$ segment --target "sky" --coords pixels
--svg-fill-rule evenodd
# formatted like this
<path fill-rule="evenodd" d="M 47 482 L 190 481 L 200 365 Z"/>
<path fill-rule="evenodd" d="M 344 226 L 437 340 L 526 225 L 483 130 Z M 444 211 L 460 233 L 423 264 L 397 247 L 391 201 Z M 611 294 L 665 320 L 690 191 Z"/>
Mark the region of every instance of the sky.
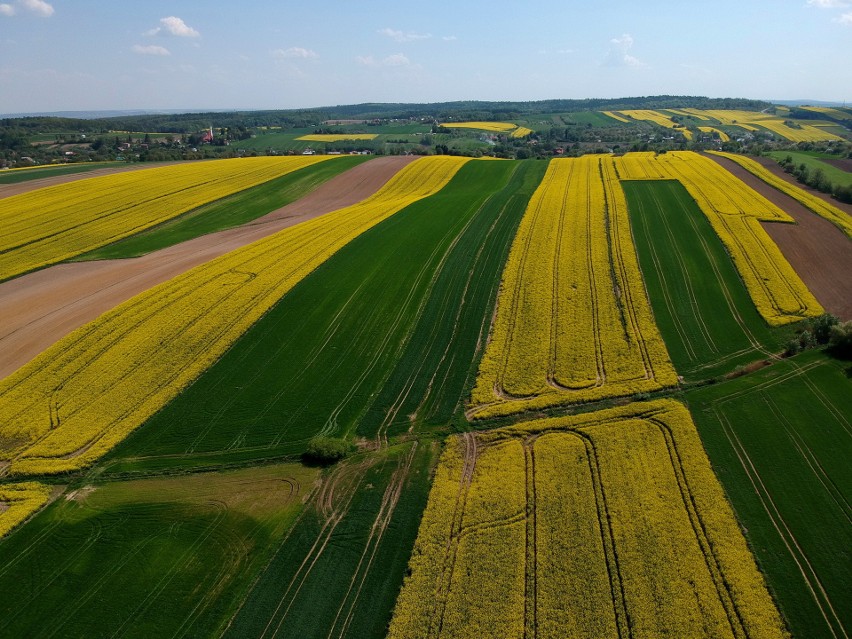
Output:
<path fill-rule="evenodd" d="M 438 102 L 458 100 L 534 100 L 560 98 L 604 98 L 665 94 L 852 102 L 852 0 L 550 0 L 433 0 L 426 2 L 387 0 L 296 2 L 289 0 L 0 0 L 0 114 L 55 111 L 126 110 L 282 109 L 376 102 Z"/>

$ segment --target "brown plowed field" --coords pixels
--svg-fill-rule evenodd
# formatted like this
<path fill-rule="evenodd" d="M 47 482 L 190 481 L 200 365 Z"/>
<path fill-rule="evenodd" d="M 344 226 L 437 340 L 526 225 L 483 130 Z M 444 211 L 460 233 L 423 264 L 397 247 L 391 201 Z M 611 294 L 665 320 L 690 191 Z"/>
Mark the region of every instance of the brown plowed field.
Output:
<path fill-rule="evenodd" d="M 334 210 L 356 203 L 372 194 L 415 157 L 390 156 L 373 159 L 329 180 L 304 198 L 243 226 L 203 236 L 138 258 L 62 264 L 56 265 L 0 284 L 0 378 L 7 376 L 67 334 L 135 295 L 209 260 L 285 228 Z"/>
<path fill-rule="evenodd" d="M 852 320 L 852 243 L 842 231 L 825 219 L 813 213 L 797 201 L 767 184 L 732 161 L 716 156 L 708 156 L 792 216 L 798 224 L 763 223 L 763 227 L 777 244 L 782 252 L 817 299 L 827 311 L 845 320 Z M 773 161 L 761 158 L 755 158 L 775 173 L 787 177 Z M 829 200 L 832 204 L 852 213 L 852 207 Z"/>
<path fill-rule="evenodd" d="M 46 187 L 75 181 L 83 179 L 131 171 L 153 168 L 170 164 L 178 164 L 178 162 L 168 163 L 136 163 L 128 165 L 103 168 L 85 172 L 41 178 L 13 184 L 0 184 L 0 199 Z"/>
<path fill-rule="evenodd" d="M 838 159 L 831 159 L 823 158 L 822 161 L 832 165 L 844 171 L 852 173 L 852 159 L 848 158 Z"/>

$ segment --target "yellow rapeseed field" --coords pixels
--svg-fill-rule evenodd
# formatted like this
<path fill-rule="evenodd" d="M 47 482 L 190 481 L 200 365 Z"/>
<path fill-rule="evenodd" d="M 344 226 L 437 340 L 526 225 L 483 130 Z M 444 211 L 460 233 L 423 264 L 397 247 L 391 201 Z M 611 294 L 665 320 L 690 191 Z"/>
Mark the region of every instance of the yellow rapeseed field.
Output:
<path fill-rule="evenodd" d="M 330 158 L 322 157 L 257 157 L 181 164 L 86 179 L 42 189 L 4 199 L 0 212 L 0 226 L 3 230 L 0 242 L 0 281 L 67 259 L 134 234 L 205 204 L 282 176 L 293 171 Z"/>
<path fill-rule="evenodd" d="M 468 122 L 464 122 L 442 123 L 440 126 L 447 128 L 470 128 L 480 130 L 496 132 L 507 132 L 514 129 L 518 126 L 512 123 L 496 122 L 491 122 L 472 121 Z"/>
<path fill-rule="evenodd" d="M 681 124 L 672 120 L 670 116 L 655 110 L 623 110 L 619 112 L 623 115 L 628 116 L 636 120 L 649 121 L 664 127 L 672 129 L 684 135 L 687 140 L 691 140 L 693 136 L 692 132 Z"/>
<path fill-rule="evenodd" d="M 182 390 L 226 351 L 229 346 L 300 280 L 352 239 L 410 204 L 439 191 L 468 159 L 442 156 L 418 159 L 402 170 L 379 191 L 362 202 L 284 230 L 193 269 L 134 298 L 66 337 L 28 364 L 0 382 L 0 463 L 13 475 L 56 473 L 84 467 L 108 451 Z"/>
<path fill-rule="evenodd" d="M 378 134 L 310 134 L 296 138 L 296 140 L 303 141 L 330 142 L 346 141 L 348 140 L 363 141 L 372 140 L 376 138 Z"/>
<path fill-rule="evenodd" d="M 671 179 L 680 181 L 696 201 L 725 245 L 759 312 L 770 325 L 782 325 L 824 313 L 823 309 L 761 225 L 760 221 L 793 222 L 790 216 L 710 159 L 691 152 L 662 153 L 654 158 L 644 154 L 641 160 L 658 166 L 647 171 L 658 170 Z"/>
<path fill-rule="evenodd" d="M 512 132 L 510 137 L 515 138 L 521 138 L 529 135 L 533 133 L 533 130 L 528 128 L 520 126 Z"/>
<path fill-rule="evenodd" d="M 47 502 L 51 493 L 51 487 L 43 484 L 32 482 L 21 482 L 23 483 L 0 484 L 0 539 Z"/>
<path fill-rule="evenodd" d="M 586 414 L 538 420 L 488 432 L 451 436 L 438 467 L 404 584 L 390 624 L 389 639 L 566 637 L 596 639 L 678 637 L 717 639 L 784 639 L 786 632 L 731 509 L 709 463 L 688 411 L 678 401 L 660 400 Z"/>
<path fill-rule="evenodd" d="M 829 107 L 803 106 L 799 108 L 822 114 L 838 120 L 852 120 L 852 113 Z"/>
<path fill-rule="evenodd" d="M 760 179 L 786 194 L 792 197 L 811 210 L 839 227 L 848 237 L 852 238 L 852 216 L 818 197 L 777 176 L 754 160 L 745 156 L 729 153 L 710 151 L 715 155 L 727 158 L 737 163 Z"/>
<path fill-rule="evenodd" d="M 531 199 L 515 239 L 504 272 L 495 321 L 473 392 L 471 415 L 476 418 L 505 414 L 557 404 L 579 402 L 655 390 L 678 382 L 650 308 L 632 240 L 626 203 L 610 156 L 586 156 L 581 158 L 552 160 L 543 181 Z"/>
<path fill-rule="evenodd" d="M 719 137 L 722 142 L 727 142 L 731 140 L 727 133 L 717 128 L 712 127 L 708 126 L 699 126 L 698 129 L 703 132 L 708 133 L 717 133 Z"/>
<path fill-rule="evenodd" d="M 608 116 L 620 122 L 625 123 L 629 123 L 628 119 L 612 111 L 602 111 L 603 114 Z"/>

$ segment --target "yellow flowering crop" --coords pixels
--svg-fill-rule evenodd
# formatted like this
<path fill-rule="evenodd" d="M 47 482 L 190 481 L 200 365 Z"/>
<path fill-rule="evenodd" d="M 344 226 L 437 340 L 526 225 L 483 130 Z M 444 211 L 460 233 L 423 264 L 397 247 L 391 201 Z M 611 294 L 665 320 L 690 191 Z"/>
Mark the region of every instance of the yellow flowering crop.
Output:
<path fill-rule="evenodd" d="M 815 213 L 825 218 L 840 228 L 848 237 L 852 238 L 852 216 L 818 197 L 777 176 L 757 162 L 747 157 L 735 154 L 710 151 L 715 155 L 727 158 L 737 163 L 760 179 L 777 189 L 795 199 Z"/>
<path fill-rule="evenodd" d="M 492 122 L 470 121 L 471 122 L 442 123 L 440 126 L 447 128 L 468 128 L 496 132 L 507 132 L 514 129 L 518 126 L 512 123 L 496 122 Z"/>
<path fill-rule="evenodd" d="M 0 539 L 47 502 L 50 496 L 51 490 L 50 486 L 32 482 L 24 482 L 9 484 L 0 484 Z"/>
<path fill-rule="evenodd" d="M 838 120 L 852 120 L 852 114 L 835 108 L 826 107 L 803 106 L 799 108 L 822 114 Z"/>
<path fill-rule="evenodd" d="M 692 131 L 683 127 L 683 125 L 673 120 L 667 115 L 654 110 L 643 110 L 623 110 L 619 113 L 628 116 L 636 120 L 649 121 L 664 127 L 672 129 L 683 134 L 687 140 L 691 140 L 693 136 Z"/>
<path fill-rule="evenodd" d="M 0 226 L 3 230 L 0 242 L 0 281 L 80 254 L 142 231 L 207 203 L 271 180 L 314 163 L 330 159 L 323 157 L 258 157 L 187 163 L 97 177 L 49 187 L 4 199 L 0 214 Z"/>
<path fill-rule="evenodd" d="M 628 119 L 612 111 L 602 111 L 603 114 L 608 116 L 620 122 L 625 123 L 629 123 Z"/>
<path fill-rule="evenodd" d="M 376 138 L 378 134 L 312 134 L 306 135 L 296 138 L 296 140 L 303 141 L 330 142 L 334 142 L 351 140 L 362 141 L 372 140 Z"/>
<path fill-rule="evenodd" d="M 408 165 L 371 197 L 359 203 L 283 230 L 211 261 L 139 295 L 64 338 L 28 364 L 0 382 L 0 464 L 10 465 L 12 475 L 56 473 L 86 466 L 108 451 L 182 390 L 226 351 L 244 332 L 301 279 L 355 237 L 410 204 L 439 191 L 468 159 L 441 156 L 420 159 Z"/>
<path fill-rule="evenodd" d="M 472 417 L 484 417 L 505 414 L 557 404 L 579 402 L 660 389 L 677 383 L 676 375 L 652 315 L 633 246 L 626 203 L 610 156 L 586 156 L 575 159 L 553 159 L 539 188 L 532 197 L 513 244 L 504 273 L 495 321 L 472 395 Z"/>
<path fill-rule="evenodd" d="M 579 415 L 538 420 L 487 432 L 451 436 L 441 458 L 404 583 L 390 625 L 389 639 L 518 637 L 612 639 L 619 637 L 660 637 L 781 639 L 786 637 L 781 618 L 767 590 L 732 511 L 711 468 L 687 409 L 677 401 L 661 400 Z"/>
<path fill-rule="evenodd" d="M 730 141 L 729 135 L 720 129 L 708 126 L 699 126 L 698 129 L 703 132 L 708 133 L 712 133 L 714 132 L 718 134 L 721 141 L 726 142 Z"/>
<path fill-rule="evenodd" d="M 787 125 L 783 119 L 773 114 L 760 112 L 737 110 L 703 110 L 688 108 L 682 110 L 697 116 L 709 116 L 724 125 L 737 126 L 752 132 L 760 130 L 760 126 L 788 140 L 796 142 L 842 140 L 839 136 L 823 131 L 817 127 L 797 121 L 795 128 Z"/>
<path fill-rule="evenodd" d="M 760 222 L 793 222 L 791 217 L 713 161 L 692 152 L 670 152 L 656 156 L 656 160 L 643 155 L 646 162 L 654 163 L 670 178 L 680 181 L 696 201 L 725 245 L 759 312 L 770 325 L 781 325 L 821 314 L 823 310 L 776 245 L 762 227 Z"/>
<path fill-rule="evenodd" d="M 515 138 L 520 138 L 524 137 L 533 133 L 533 130 L 528 128 L 520 126 L 512 132 L 510 137 Z"/>

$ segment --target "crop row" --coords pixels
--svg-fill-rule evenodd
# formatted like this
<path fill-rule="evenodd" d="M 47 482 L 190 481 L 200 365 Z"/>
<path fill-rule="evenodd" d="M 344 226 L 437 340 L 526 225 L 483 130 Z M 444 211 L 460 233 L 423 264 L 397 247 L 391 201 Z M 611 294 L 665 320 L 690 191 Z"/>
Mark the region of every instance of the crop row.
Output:
<path fill-rule="evenodd" d="M 295 157 L 291 158 L 244 158 L 185 164 L 116 174 L 49 187 L 4 199 L 0 222 L 3 228 L 3 238 L 0 242 L 0 281 L 78 255 L 149 228 L 202 205 L 279 177 L 314 163 L 330 159 L 325 157 Z"/>
<path fill-rule="evenodd" d="M 802 189 L 782 178 L 777 176 L 754 160 L 745 156 L 729 153 L 711 151 L 712 154 L 732 160 L 768 184 L 795 199 L 815 213 L 828 220 L 840 228 L 848 237 L 852 238 L 852 216 L 813 194 Z"/>
<path fill-rule="evenodd" d="M 717 128 L 712 127 L 708 126 L 699 126 L 698 129 L 705 133 L 716 133 L 719 135 L 719 139 L 723 142 L 730 142 L 730 136 L 726 133 Z"/>
<path fill-rule="evenodd" d="M 0 484 L 0 539 L 47 502 L 51 492 L 51 487 L 35 482 L 24 482 L 11 484 Z"/>
<path fill-rule="evenodd" d="M 644 155 L 642 160 L 657 167 L 645 169 L 648 173 L 657 171 L 670 178 L 681 182 L 698 204 L 727 248 L 761 316 L 771 325 L 775 326 L 797 321 L 803 318 L 821 314 L 823 309 L 784 257 L 780 250 L 761 226 L 761 222 L 793 222 L 791 217 L 711 160 L 691 152 L 671 152 L 654 157 Z"/>
<path fill-rule="evenodd" d="M 665 400 L 580 415 L 535 421 L 493 431 L 451 437 L 441 458 L 410 563 L 410 572 L 397 603 L 389 634 L 390 639 L 438 637 L 659 637 L 768 638 L 785 636 L 783 625 L 729 505 L 711 469 L 687 409 L 679 403 Z"/>
<path fill-rule="evenodd" d="M 86 466 L 115 445 L 180 392 L 301 279 L 356 236 L 410 204 L 440 190 L 467 160 L 462 158 L 438 157 L 421 159 L 404 168 L 378 192 L 362 202 L 290 228 L 200 266 L 130 300 L 68 336 L 0 384 L 0 460 L 11 461 L 11 474 L 54 473 Z"/>
<path fill-rule="evenodd" d="M 588 156 L 551 161 L 545 176 L 529 204 L 503 274 L 502 291 L 490 341 L 481 364 L 472 399 L 474 417 L 485 417 L 563 403 L 580 402 L 653 390 L 676 384 L 676 376 L 649 306 L 632 241 L 626 204 L 610 157 Z"/>
<path fill-rule="evenodd" d="M 693 132 L 687 129 L 680 123 L 676 122 L 669 116 L 663 113 L 653 110 L 622 110 L 620 113 L 635 120 L 645 121 L 649 121 L 666 128 L 677 130 L 677 132 L 682 133 L 687 140 L 692 140 Z"/>
<path fill-rule="evenodd" d="M 310 134 L 295 138 L 296 140 L 303 141 L 330 142 L 334 142 L 351 140 L 356 141 L 366 141 L 375 139 L 378 134 Z"/>

